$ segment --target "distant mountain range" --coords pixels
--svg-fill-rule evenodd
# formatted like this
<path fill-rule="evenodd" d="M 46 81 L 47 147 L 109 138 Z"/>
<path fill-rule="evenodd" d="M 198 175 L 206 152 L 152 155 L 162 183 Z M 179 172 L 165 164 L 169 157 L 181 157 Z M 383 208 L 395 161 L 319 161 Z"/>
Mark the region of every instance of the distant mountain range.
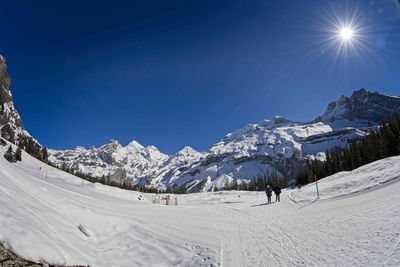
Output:
<path fill-rule="evenodd" d="M 274 172 L 279 176 L 294 177 L 296 169 L 304 165 L 305 161 L 310 158 L 324 159 L 324 152 L 333 148 L 346 146 L 353 140 L 359 139 L 367 135 L 370 126 L 374 127 L 394 114 L 400 114 L 400 97 L 386 95 L 361 89 L 353 92 L 350 97 L 342 96 L 337 101 L 330 103 L 323 114 L 310 122 L 295 122 L 280 116 L 254 124 L 250 124 L 241 129 L 228 134 L 220 141 L 215 144 L 206 152 L 199 152 L 190 147 L 185 147 L 174 155 L 166 155 L 153 146 L 144 147 L 135 140 L 123 147 L 116 139 L 98 148 L 77 147 L 72 150 L 49 150 L 48 160 L 53 164 L 98 177 L 106 177 L 111 181 L 118 181 L 128 180 L 132 183 L 160 188 L 172 187 L 185 189 L 192 192 L 222 187 L 234 179 L 247 181 L 262 176 L 267 176 Z M 29 153 L 44 158 L 43 148 L 24 128 L 14 105 L 9 88 L 10 79 L 6 71 L 5 59 L 0 57 L 0 127 L 2 136 L 13 143 L 20 144 L 23 148 L 33 150 Z"/>
<path fill-rule="evenodd" d="M 368 134 L 369 126 L 375 126 L 395 113 L 400 113 L 400 98 L 360 89 L 348 97 L 343 96 L 338 100 L 329 104 L 324 114 L 310 122 L 294 122 L 282 117 L 277 116 L 269 120 L 265 120 L 257 124 L 251 124 L 232 133 L 227 134 L 221 141 L 216 143 L 206 152 L 199 152 L 190 147 L 186 147 L 174 155 L 169 156 L 162 153 L 154 146 L 144 147 L 135 141 L 124 147 L 114 140 L 109 143 L 98 148 L 87 149 L 80 147 L 70 150 L 63 151 L 51 150 L 49 160 L 56 165 L 65 164 L 72 169 L 95 176 L 109 176 L 111 180 L 118 181 L 125 179 L 144 185 L 151 185 L 155 187 L 183 187 L 190 191 L 210 190 L 214 187 L 221 188 L 233 179 L 246 180 L 269 175 L 275 172 L 280 176 L 294 177 L 296 169 L 302 166 L 307 159 L 316 157 L 324 160 L 324 151 L 337 147 L 343 147 L 353 140 L 359 139 Z"/>

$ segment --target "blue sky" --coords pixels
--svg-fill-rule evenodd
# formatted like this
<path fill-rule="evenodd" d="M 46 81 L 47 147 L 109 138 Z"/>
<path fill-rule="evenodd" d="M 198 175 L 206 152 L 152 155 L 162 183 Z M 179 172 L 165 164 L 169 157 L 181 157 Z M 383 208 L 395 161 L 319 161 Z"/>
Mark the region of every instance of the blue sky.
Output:
<path fill-rule="evenodd" d="M 13 81 L 12 88 L 17 108 L 28 131 L 47 147 L 61 149 L 105 144 L 112 137 L 125 144 L 134 139 L 145 145 L 154 145 L 171 155 L 187 144 L 199 150 L 206 150 L 226 134 L 250 123 L 255 123 L 275 115 L 281 115 L 293 120 L 308 121 L 321 114 L 329 102 L 362 87 L 394 95 L 400 95 L 400 6 L 398 1 L 256 1 L 173 1 L 17 1 L 3 2 L 0 11 L 0 53 L 6 56 Z M 351 22 L 355 30 L 356 41 L 341 48 L 337 40 L 336 25 Z"/>

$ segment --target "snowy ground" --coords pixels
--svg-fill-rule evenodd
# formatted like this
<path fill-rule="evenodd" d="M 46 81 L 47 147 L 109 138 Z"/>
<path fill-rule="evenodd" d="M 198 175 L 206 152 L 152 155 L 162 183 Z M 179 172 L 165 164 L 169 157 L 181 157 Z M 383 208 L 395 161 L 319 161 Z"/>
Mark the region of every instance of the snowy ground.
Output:
<path fill-rule="evenodd" d="M 82 180 L 41 163 L 24 153 L 22 162 L 11 165 L 0 155 L 0 238 L 7 246 L 26 259 L 54 264 L 89 264 L 93 266 L 306 266 L 365 266 L 400 265 L 400 161 L 400 157 L 385 159 L 348 173 L 343 173 L 319 181 L 321 200 L 315 201 L 315 185 L 311 184 L 299 190 L 283 190 L 282 202 L 266 205 L 264 192 L 230 192 L 200 193 L 178 196 L 179 206 L 168 206 L 151 204 L 151 194 L 144 194 L 142 201 L 137 193 L 85 182 L 82 188 Z M 0 154 L 2 155 L 6 147 L 0 147 Z"/>

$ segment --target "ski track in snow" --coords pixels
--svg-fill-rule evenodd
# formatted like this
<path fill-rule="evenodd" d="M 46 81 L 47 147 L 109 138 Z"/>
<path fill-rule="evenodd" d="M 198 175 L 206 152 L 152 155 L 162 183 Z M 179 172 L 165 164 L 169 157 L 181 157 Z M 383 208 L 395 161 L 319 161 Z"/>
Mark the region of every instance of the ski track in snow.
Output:
<path fill-rule="evenodd" d="M 400 266 L 400 193 L 400 157 L 389 158 L 353 171 L 320 180 L 321 199 L 315 202 L 315 185 L 311 184 L 299 189 L 283 190 L 280 202 L 267 205 L 264 192 L 209 192 L 178 196 L 180 206 L 151 205 L 151 194 L 143 194 L 86 182 L 82 185 L 82 180 L 71 175 L 48 166 L 23 153 L 23 162 L 11 164 L 0 156 L 0 240 L 22 257 L 31 260 L 53 264 L 89 264 L 93 266 L 383 266 Z M 343 181 L 352 183 L 353 189 L 343 186 Z M 1 155 L 7 147 L 0 147 Z M 144 200 L 137 199 L 141 194 Z"/>

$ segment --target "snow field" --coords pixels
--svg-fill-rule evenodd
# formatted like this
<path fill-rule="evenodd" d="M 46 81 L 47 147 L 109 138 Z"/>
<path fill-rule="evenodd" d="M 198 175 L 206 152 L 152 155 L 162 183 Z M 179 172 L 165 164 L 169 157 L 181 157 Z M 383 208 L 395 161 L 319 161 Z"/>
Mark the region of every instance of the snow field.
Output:
<path fill-rule="evenodd" d="M 315 185 L 311 184 L 299 189 L 283 190 L 280 203 L 267 204 L 264 192 L 240 192 L 234 191 L 198 193 L 178 196 L 178 206 L 170 206 L 151 204 L 152 194 L 143 194 L 86 182 L 76 177 L 41 163 L 23 152 L 23 161 L 12 165 L 0 156 L 0 240 L 19 255 L 26 259 L 53 264 L 88 264 L 92 266 L 338 266 L 398 266 L 400 262 L 400 192 L 400 157 L 388 158 L 347 173 L 340 173 L 319 181 L 321 200 L 315 201 Z M 2 155 L 7 147 L 0 147 L 0 155 Z"/>

